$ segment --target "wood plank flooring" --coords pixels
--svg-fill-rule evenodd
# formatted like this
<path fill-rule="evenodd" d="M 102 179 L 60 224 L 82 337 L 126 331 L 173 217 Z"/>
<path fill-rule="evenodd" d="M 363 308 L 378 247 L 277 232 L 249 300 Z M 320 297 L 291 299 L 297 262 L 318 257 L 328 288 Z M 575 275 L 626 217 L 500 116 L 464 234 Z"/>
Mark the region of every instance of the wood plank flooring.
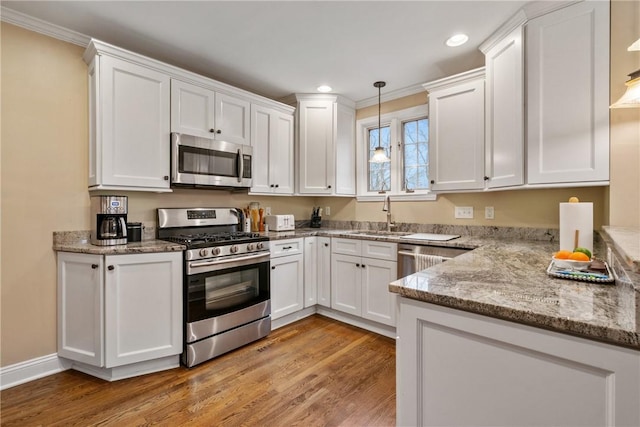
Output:
<path fill-rule="evenodd" d="M 272 332 L 268 337 L 191 369 L 180 368 L 111 383 L 71 370 L 8 389 L 1 392 L 0 422 L 2 426 L 141 426 L 145 425 L 192 426 L 395 426 L 395 341 L 321 316 L 315 315 Z"/>

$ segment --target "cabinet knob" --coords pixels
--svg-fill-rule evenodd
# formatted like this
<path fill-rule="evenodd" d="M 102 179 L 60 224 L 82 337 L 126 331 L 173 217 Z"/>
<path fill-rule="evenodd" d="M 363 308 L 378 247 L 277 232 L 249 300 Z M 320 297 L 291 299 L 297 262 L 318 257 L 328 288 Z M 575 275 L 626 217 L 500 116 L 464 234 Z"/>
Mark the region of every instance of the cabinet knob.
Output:
<path fill-rule="evenodd" d="M 330 185 L 329 184 L 327 188 L 330 189 L 333 187 Z"/>
<path fill-rule="evenodd" d="M 435 184 L 435 180 L 431 180 L 430 182 L 431 184 Z"/>
<path fill-rule="evenodd" d="M 216 134 L 221 134 L 221 130 L 219 128 L 217 131 L 216 129 Z"/>
<path fill-rule="evenodd" d="M 328 243 L 324 243 L 324 246 L 327 247 L 330 245 Z"/>
<path fill-rule="evenodd" d="M 209 130 L 210 133 L 214 133 L 215 132 L 215 128 L 214 130 L 213 128 Z"/>
<path fill-rule="evenodd" d="M 360 267 L 360 263 L 359 265 L 357 262 L 356 267 Z"/>
<path fill-rule="evenodd" d="M 363 264 L 362 263 L 361 267 L 364 268 L 367 266 Z"/>
<path fill-rule="evenodd" d="M 273 266 L 271 268 L 272 270 L 276 270 L 274 269 L 277 267 Z"/>
<path fill-rule="evenodd" d="M 91 267 L 92 269 L 96 269 L 100 266 L 97 264 L 92 264 Z"/>
<path fill-rule="evenodd" d="M 112 265 L 110 265 L 106 268 L 109 268 L 107 269 L 111 271 L 114 270 L 115 267 Z"/>
<path fill-rule="evenodd" d="M 270 187 L 273 188 L 274 186 L 274 184 L 271 184 Z"/>
<path fill-rule="evenodd" d="M 486 181 L 490 180 L 490 177 L 486 176 L 484 176 L 484 180 Z"/>
<path fill-rule="evenodd" d="M 279 188 L 279 184 L 276 184 L 275 187 L 278 188 Z"/>
<path fill-rule="evenodd" d="M 170 180 L 169 179 L 169 176 L 165 175 L 164 177 L 163 175 L 163 179 L 166 181 Z"/>

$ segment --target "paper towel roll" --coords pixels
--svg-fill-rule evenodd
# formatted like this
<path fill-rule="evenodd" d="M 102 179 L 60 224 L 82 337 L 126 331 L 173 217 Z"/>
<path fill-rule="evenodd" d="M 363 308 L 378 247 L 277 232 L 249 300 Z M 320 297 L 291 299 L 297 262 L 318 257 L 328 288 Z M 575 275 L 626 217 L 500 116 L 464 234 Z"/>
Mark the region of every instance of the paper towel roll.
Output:
<path fill-rule="evenodd" d="M 593 203 L 589 202 L 581 202 L 579 203 L 560 203 L 560 220 L 559 224 L 560 242 L 560 250 L 568 250 L 572 251 L 576 246 L 586 248 L 593 252 Z M 575 240 L 576 230 L 578 230 L 578 244 L 575 246 Z"/>

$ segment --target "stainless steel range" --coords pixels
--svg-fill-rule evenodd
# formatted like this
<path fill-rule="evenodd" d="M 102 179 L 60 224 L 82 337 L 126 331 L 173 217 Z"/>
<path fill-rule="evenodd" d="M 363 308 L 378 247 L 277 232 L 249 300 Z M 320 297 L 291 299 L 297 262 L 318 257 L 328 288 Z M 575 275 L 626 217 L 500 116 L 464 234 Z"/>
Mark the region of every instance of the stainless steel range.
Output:
<path fill-rule="evenodd" d="M 185 346 L 181 361 L 185 366 L 190 367 L 210 359 L 268 335 L 271 329 L 270 304 L 270 258 L 268 238 L 256 233 L 241 232 L 242 211 L 234 208 L 171 208 L 157 210 L 158 220 L 157 238 L 161 240 L 167 240 L 183 244 L 187 247 L 184 257 Z"/>

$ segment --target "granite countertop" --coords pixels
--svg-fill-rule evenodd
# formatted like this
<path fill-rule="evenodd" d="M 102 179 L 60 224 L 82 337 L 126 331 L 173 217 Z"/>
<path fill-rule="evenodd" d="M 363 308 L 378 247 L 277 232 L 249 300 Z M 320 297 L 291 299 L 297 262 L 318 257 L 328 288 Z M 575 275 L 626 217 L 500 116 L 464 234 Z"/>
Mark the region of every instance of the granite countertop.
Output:
<path fill-rule="evenodd" d="M 557 243 L 513 240 L 489 243 L 453 259 L 391 283 L 389 290 L 404 297 L 441 305 L 596 340 L 640 350 L 640 292 L 629 283 L 599 284 L 554 278 L 547 275 L 546 270 L 552 253 L 557 250 Z M 602 241 L 594 254 L 600 257 L 606 250 Z"/>
<path fill-rule="evenodd" d="M 104 255 L 147 253 L 169 252 L 176 251 L 182 251 L 187 248 L 182 245 L 166 241 L 151 239 L 140 241 L 142 242 L 128 243 L 123 245 L 103 246 L 97 246 L 89 243 L 89 231 L 80 231 L 78 232 L 54 232 L 53 239 L 53 250 L 57 251 Z"/>

